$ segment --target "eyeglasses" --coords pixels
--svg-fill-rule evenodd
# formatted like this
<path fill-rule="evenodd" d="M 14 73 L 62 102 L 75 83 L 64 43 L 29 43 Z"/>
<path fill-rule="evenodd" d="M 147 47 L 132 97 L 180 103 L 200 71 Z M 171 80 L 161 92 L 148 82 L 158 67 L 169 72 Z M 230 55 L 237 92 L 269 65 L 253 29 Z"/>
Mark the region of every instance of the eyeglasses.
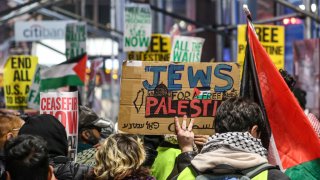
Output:
<path fill-rule="evenodd" d="M 16 128 L 13 128 L 5 133 L 2 133 L 0 136 L 1 137 L 2 137 L 7 134 L 14 131 L 18 131 L 22 128 L 20 127 Z"/>
<path fill-rule="evenodd" d="M 8 132 L 14 131 L 18 131 L 22 128 L 20 127 L 18 128 L 14 128 L 10 131 Z"/>

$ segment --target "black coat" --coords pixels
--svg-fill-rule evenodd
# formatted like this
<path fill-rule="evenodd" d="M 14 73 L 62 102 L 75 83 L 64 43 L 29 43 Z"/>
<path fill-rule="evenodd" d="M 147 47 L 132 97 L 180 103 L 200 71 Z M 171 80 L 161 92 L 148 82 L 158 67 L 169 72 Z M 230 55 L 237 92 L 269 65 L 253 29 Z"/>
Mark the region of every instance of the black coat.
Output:
<path fill-rule="evenodd" d="M 0 152 L 0 180 L 5 180 L 6 179 L 5 166 L 5 157 L 3 153 L 4 152 Z"/>

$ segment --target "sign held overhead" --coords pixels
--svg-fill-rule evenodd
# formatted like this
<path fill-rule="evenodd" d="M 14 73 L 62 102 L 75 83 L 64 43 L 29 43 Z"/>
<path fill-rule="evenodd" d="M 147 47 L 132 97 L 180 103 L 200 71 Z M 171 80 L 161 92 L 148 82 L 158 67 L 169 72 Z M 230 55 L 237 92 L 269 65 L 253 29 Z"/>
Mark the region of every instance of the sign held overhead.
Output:
<path fill-rule="evenodd" d="M 256 33 L 257 33 L 259 40 L 265 49 L 266 51 L 270 56 L 274 64 L 277 68 L 278 69 L 284 69 L 285 55 L 285 43 L 284 28 L 283 26 L 275 25 L 254 25 Z M 242 68 L 242 66 L 244 61 L 246 46 L 246 25 L 238 25 L 238 62 Z"/>
<path fill-rule="evenodd" d="M 6 102 L 6 108 L 11 109 L 23 109 L 27 108 L 27 99 L 32 81 L 31 81 L 35 73 L 36 67 L 38 62 L 38 58 L 34 56 L 10 56 L 7 61 L 4 68 L 4 90 Z"/>
<path fill-rule="evenodd" d="M 147 51 L 149 44 L 150 44 L 152 27 L 151 10 L 150 6 L 146 4 L 141 4 L 131 3 L 125 5 L 124 28 L 124 51 Z"/>
<path fill-rule="evenodd" d="M 151 61 L 169 61 L 170 59 L 171 43 L 171 39 L 169 35 L 161 34 L 153 34 L 152 37 L 148 50 L 144 52 L 137 52 L 131 51 L 133 52 L 128 52 L 128 59 L 131 60 Z"/>
<path fill-rule="evenodd" d="M 172 52 L 170 57 L 170 61 L 177 62 L 200 62 L 201 58 L 203 43 L 204 43 L 204 39 L 203 38 L 195 37 L 179 36 L 175 36 L 174 39 L 172 47 Z"/>
<path fill-rule="evenodd" d="M 138 134 L 169 134 L 174 133 L 174 126 L 173 117 L 186 115 L 189 117 L 196 117 L 194 132 L 198 134 L 211 134 L 214 132 L 213 127 L 213 121 L 218 107 L 223 100 L 239 95 L 239 66 L 235 63 L 180 63 L 136 61 L 128 61 L 123 64 L 123 73 L 121 83 L 121 91 L 119 121 L 119 129 L 124 132 Z"/>

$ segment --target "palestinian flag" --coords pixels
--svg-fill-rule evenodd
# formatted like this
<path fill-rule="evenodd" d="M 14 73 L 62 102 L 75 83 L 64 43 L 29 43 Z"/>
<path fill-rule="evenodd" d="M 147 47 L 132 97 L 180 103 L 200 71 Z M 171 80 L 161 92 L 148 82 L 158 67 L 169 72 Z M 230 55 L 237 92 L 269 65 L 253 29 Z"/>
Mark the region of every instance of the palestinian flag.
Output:
<path fill-rule="evenodd" d="M 85 54 L 84 54 L 82 55 L 74 58 L 62 63 L 43 70 L 41 72 L 41 81 L 40 90 L 54 89 L 65 86 L 80 86 L 84 85 L 85 79 L 87 55 Z"/>
<path fill-rule="evenodd" d="M 262 144 L 269 147 L 269 159 L 274 159 L 273 163 L 277 163 L 291 179 L 320 179 L 320 142 L 310 123 L 293 94 L 272 62 L 268 54 L 260 43 L 250 20 L 248 18 L 247 29 L 247 49 L 243 71 L 243 76 L 241 86 L 241 95 L 255 100 L 261 107 L 268 123 L 267 129 L 263 130 L 263 139 L 269 141 Z"/>

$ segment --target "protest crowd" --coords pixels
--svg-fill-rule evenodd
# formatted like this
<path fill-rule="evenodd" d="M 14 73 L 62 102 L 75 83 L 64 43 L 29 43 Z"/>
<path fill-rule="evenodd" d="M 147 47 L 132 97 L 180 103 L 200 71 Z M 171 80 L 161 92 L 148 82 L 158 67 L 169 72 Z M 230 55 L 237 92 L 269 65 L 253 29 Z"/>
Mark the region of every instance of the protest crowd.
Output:
<path fill-rule="evenodd" d="M 152 26 L 155 17 L 151 12 L 156 11 L 185 20 L 192 25 L 192 21 L 166 11 L 160 10 L 148 1 L 112 1 L 114 6 L 122 5 L 123 32 L 112 31 L 123 39 L 121 50 L 126 55 L 118 72 L 113 74 L 112 79 L 119 79 L 119 89 L 113 88 L 114 82 L 110 83 L 110 94 L 111 103 L 118 103 L 119 110 L 112 109 L 104 110 L 105 106 L 95 94 L 98 82 L 107 79 L 105 75 L 109 69 L 105 70 L 106 62 L 98 58 L 92 59 L 89 50 L 101 48 L 91 43 L 92 48 L 87 46 L 88 34 L 108 27 L 93 25 L 84 17 L 76 18 L 80 21 L 14 21 L 16 42 L 36 41 L 41 44 L 43 39 L 65 39 L 65 61 L 48 67 L 40 64 L 40 59 L 36 55 L 18 54 L 8 55 L 2 68 L 0 92 L 4 95 L 0 99 L 0 180 L 251 180 L 320 180 L 320 132 L 319 109 L 310 107 L 310 89 L 319 84 L 319 78 L 311 79 L 315 82 L 310 85 L 309 81 L 287 71 L 284 62 L 284 40 L 285 28 L 280 25 L 256 25 L 247 4 L 243 5 L 243 17 L 246 23 L 238 26 L 238 62 L 214 60 L 206 63 L 202 58 L 205 38 L 195 37 L 194 26 L 187 26 L 187 35 L 173 28 L 169 34 L 152 34 Z M 19 4 L 17 0 L 13 10 L 36 3 L 44 6 L 29 11 L 41 12 L 50 15 L 63 11 L 54 5 L 55 1 L 29 1 L 25 4 Z M 305 59 L 299 66 L 311 68 L 315 66 L 310 55 L 301 55 L 300 48 L 295 48 L 295 55 Z M 311 101 L 318 102 L 320 96 L 313 92 Z M 203 26 L 204 31 L 218 31 L 210 26 Z M 320 40 L 316 44 L 304 49 L 319 48 Z M 304 14 L 318 23 L 319 18 Z M 58 26 L 62 26 L 62 36 L 59 30 L 51 30 Z M 113 100 L 118 92 L 119 102 Z M 8 21 L 1 17 L 1 24 Z M 0 17 L 7 11 L 0 11 Z M 311 70 L 300 74 L 310 74 Z M 200 28 L 202 24 L 195 22 Z M 317 57 L 319 62 L 319 51 Z"/>

